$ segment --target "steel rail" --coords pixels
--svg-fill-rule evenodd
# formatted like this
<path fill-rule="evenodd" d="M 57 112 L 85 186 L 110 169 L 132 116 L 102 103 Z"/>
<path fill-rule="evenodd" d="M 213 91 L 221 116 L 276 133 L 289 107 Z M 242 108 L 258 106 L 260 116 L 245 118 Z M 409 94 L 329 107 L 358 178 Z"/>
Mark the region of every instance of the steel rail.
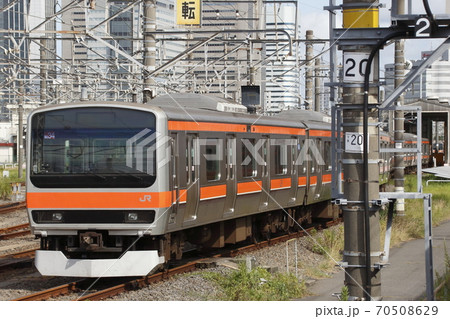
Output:
<path fill-rule="evenodd" d="M 194 271 L 205 261 L 210 261 L 212 258 L 202 258 L 183 265 L 141 278 L 133 280 L 111 287 L 89 294 L 84 295 L 73 300 L 76 301 L 97 301 L 112 297 L 124 292 L 140 289 L 150 285 L 170 278 L 176 275 Z M 313 229 L 321 229 L 333 226 L 342 222 L 341 218 L 324 223 L 319 224 L 313 227 L 289 234 L 284 235 L 254 244 L 231 250 L 212 256 L 213 258 L 226 257 L 232 257 L 281 243 L 293 238 L 299 238 L 307 235 Z M 12 300 L 15 301 L 32 301 L 30 300 L 40 301 L 59 296 L 74 293 L 79 293 L 82 289 L 82 283 L 85 284 L 86 279 L 56 287 Z"/>
<path fill-rule="evenodd" d="M 8 213 L 19 209 L 26 208 L 26 201 L 21 201 L 23 202 L 15 202 L 13 203 L 0 206 L 0 214 Z"/>
<path fill-rule="evenodd" d="M 170 278 L 175 275 L 193 271 L 197 269 L 197 264 L 206 259 L 201 259 L 178 267 L 161 272 L 139 279 L 134 280 L 109 288 L 77 298 L 75 301 L 96 301 L 105 299 L 119 294 L 128 291 L 143 288 L 151 284 L 159 282 Z"/>
<path fill-rule="evenodd" d="M 87 280 L 81 280 L 73 282 L 67 284 L 52 288 L 32 294 L 14 299 L 11 301 L 41 301 L 67 294 L 77 292 L 81 290 L 80 285 Z"/>
<path fill-rule="evenodd" d="M 34 264 L 33 263 L 36 249 L 32 249 L 28 250 L 16 253 L 5 255 L 0 256 L 0 272 L 3 272 L 4 270 L 14 268 L 12 269 L 30 267 Z"/>
<path fill-rule="evenodd" d="M 127 291 L 139 289 L 149 285 L 169 278 L 175 275 L 193 271 L 197 269 L 199 264 L 211 258 L 203 258 L 181 266 L 135 280 L 109 288 L 75 299 L 75 301 L 100 301 Z M 307 235 L 312 229 L 320 229 L 330 227 L 338 224 L 342 222 L 341 218 L 321 224 L 316 227 L 312 227 L 307 229 L 303 229 L 297 232 L 281 236 L 271 239 L 222 253 L 213 256 L 213 258 L 226 257 L 233 257 L 256 250 L 282 243 L 293 238 L 299 238 Z"/>
<path fill-rule="evenodd" d="M 0 230 L 0 240 L 5 240 L 18 237 L 24 236 L 30 234 L 31 232 L 29 223 L 25 223 L 27 224 L 23 224 L 5 228 L 1 229 Z"/>
<path fill-rule="evenodd" d="M 20 230 L 27 228 L 29 228 L 29 223 L 24 223 L 26 224 L 22 224 L 13 226 L 0 229 L 0 235 L 10 233 L 15 231 Z"/>
<path fill-rule="evenodd" d="M 4 255 L 0 256 L 0 259 L 16 259 L 28 257 L 34 257 L 36 249 L 31 249 L 27 250 L 15 253 Z"/>
<path fill-rule="evenodd" d="M 4 234 L 0 235 L 0 240 L 6 240 L 19 237 L 25 236 L 29 234 L 31 234 L 31 230 L 29 229 L 25 230 L 23 230 L 10 233 L 6 234 Z"/>

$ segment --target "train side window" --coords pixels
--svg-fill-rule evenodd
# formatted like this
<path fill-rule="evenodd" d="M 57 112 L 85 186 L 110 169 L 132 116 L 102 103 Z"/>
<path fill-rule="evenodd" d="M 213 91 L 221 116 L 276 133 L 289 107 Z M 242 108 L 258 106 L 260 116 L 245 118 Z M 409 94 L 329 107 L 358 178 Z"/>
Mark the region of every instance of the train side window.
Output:
<path fill-rule="evenodd" d="M 283 175 L 287 174 L 287 162 L 288 164 L 287 155 L 287 146 L 285 145 L 273 145 L 274 155 L 274 171 L 275 175 Z"/>
<path fill-rule="evenodd" d="M 189 175 L 190 169 L 190 156 L 189 152 L 188 147 L 186 147 L 185 151 L 186 165 L 186 181 L 189 182 L 190 180 L 190 173 Z M 186 145 L 187 146 L 188 146 L 189 141 L 187 138 Z"/>
<path fill-rule="evenodd" d="M 186 160 L 187 158 L 186 165 L 186 172 L 187 182 L 188 184 L 193 183 L 196 181 L 196 166 L 198 166 L 198 154 L 198 149 L 199 147 L 198 138 L 194 136 L 187 136 L 186 141 Z"/>
<path fill-rule="evenodd" d="M 324 148 L 323 152 L 324 156 L 323 158 L 325 166 L 325 171 L 327 171 L 328 172 L 332 170 L 331 161 L 331 141 L 325 141 L 324 144 Z"/>
<path fill-rule="evenodd" d="M 316 154 L 312 154 L 312 146 L 309 151 L 310 151 L 310 155 L 313 161 L 311 167 L 311 173 L 320 173 L 321 171 L 321 166 L 319 162 L 320 158 L 318 158 L 314 155 Z M 323 151 L 323 143 L 321 139 L 317 139 L 316 142 L 317 149 L 319 152 L 319 154 L 324 154 Z M 323 161 L 326 159 L 322 159 Z"/>
<path fill-rule="evenodd" d="M 297 172 L 296 162 L 297 156 L 297 150 L 296 137 L 292 137 L 291 140 L 293 142 L 290 146 L 291 158 L 291 175 L 295 175 Z"/>
<path fill-rule="evenodd" d="M 306 167 L 306 162 L 307 154 L 305 154 L 304 145 L 305 142 L 304 139 L 300 139 L 298 140 L 297 149 L 297 157 L 295 163 L 298 167 L 299 174 L 306 174 L 307 166 Z"/>
<path fill-rule="evenodd" d="M 236 138 L 232 137 L 228 137 L 227 139 L 226 152 L 226 158 L 227 178 L 229 180 L 233 180 L 234 178 L 235 169 L 236 163 L 236 156 L 235 152 L 236 148 Z"/>
<path fill-rule="evenodd" d="M 267 136 L 263 136 L 260 141 L 263 141 L 261 148 L 263 162 L 259 164 L 263 164 L 262 169 L 262 177 L 264 177 L 269 176 L 270 170 L 270 166 L 269 168 L 270 162 L 270 138 Z"/>
<path fill-rule="evenodd" d="M 247 178 L 252 177 L 256 177 L 257 175 L 257 163 L 255 159 L 255 156 L 251 154 L 251 150 L 244 144 L 246 143 L 242 143 L 242 155 L 241 159 L 242 177 Z M 247 139 L 248 142 L 254 147 L 255 147 L 255 139 Z"/>
<path fill-rule="evenodd" d="M 207 181 L 216 181 L 220 180 L 221 176 L 220 167 L 220 159 L 222 154 L 221 140 L 208 138 L 206 141 L 205 146 L 206 171 L 206 177 Z"/>

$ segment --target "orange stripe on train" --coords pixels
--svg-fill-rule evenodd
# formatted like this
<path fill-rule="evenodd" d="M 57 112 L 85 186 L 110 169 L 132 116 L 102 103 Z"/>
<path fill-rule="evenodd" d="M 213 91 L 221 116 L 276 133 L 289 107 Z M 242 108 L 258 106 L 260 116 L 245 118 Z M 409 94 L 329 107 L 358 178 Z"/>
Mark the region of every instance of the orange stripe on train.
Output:
<path fill-rule="evenodd" d="M 330 174 L 326 174 L 322 176 L 322 182 L 324 183 L 328 183 L 332 181 L 332 175 Z"/>
<path fill-rule="evenodd" d="M 291 186 L 291 178 L 284 178 L 280 179 L 277 179 L 271 180 L 270 186 L 271 190 L 275 190 L 279 189 L 290 188 Z"/>
<path fill-rule="evenodd" d="M 227 190 L 226 185 L 214 185 L 216 186 L 201 187 L 200 192 L 200 199 L 202 200 L 207 199 L 211 199 L 215 198 L 224 197 L 226 196 L 226 192 Z"/>
<path fill-rule="evenodd" d="M 306 186 L 307 182 L 307 178 L 306 176 L 302 176 L 298 178 L 298 186 Z"/>
<path fill-rule="evenodd" d="M 198 122 L 176 121 L 168 121 L 168 130 L 189 131 L 209 131 L 232 132 L 247 132 L 247 126 L 239 124 L 220 123 L 206 122 Z"/>
<path fill-rule="evenodd" d="M 243 194 L 249 193 L 260 192 L 262 191 L 262 182 L 260 181 L 253 181 L 249 182 L 237 183 L 237 191 L 238 195 Z"/>
<path fill-rule="evenodd" d="M 331 131 L 319 130 L 310 130 L 309 134 L 310 136 L 323 137 L 331 137 Z"/>
<path fill-rule="evenodd" d="M 175 203 L 177 199 L 179 203 L 186 203 L 187 199 L 187 190 L 185 189 L 180 189 L 178 192 L 178 196 L 177 198 L 177 193 L 174 189 L 173 194 L 173 202 Z"/>
<path fill-rule="evenodd" d="M 251 125 L 251 132 L 254 133 L 261 133 L 276 134 L 297 135 L 305 135 L 305 129 L 297 128 L 282 127 L 270 126 L 253 125 L 252 127 Z"/>
<path fill-rule="evenodd" d="M 157 208 L 170 207 L 172 203 L 172 195 L 169 190 L 168 192 L 43 192 L 35 193 L 31 192 L 27 193 L 27 207 L 32 209 L 41 208 L 96 208 L 100 209 L 127 208 Z"/>

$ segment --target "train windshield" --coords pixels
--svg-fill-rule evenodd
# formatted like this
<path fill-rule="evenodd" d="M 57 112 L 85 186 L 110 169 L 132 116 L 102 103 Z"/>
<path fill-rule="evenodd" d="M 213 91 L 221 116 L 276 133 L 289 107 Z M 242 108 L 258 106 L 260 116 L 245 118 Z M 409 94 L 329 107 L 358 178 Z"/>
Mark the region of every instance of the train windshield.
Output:
<path fill-rule="evenodd" d="M 135 110 L 107 107 L 85 107 L 83 108 L 70 108 L 38 113 L 33 116 L 31 124 L 31 155 L 30 179 L 34 186 L 45 188 L 133 188 L 148 187 L 152 185 L 156 179 L 155 118 L 153 113 Z"/>

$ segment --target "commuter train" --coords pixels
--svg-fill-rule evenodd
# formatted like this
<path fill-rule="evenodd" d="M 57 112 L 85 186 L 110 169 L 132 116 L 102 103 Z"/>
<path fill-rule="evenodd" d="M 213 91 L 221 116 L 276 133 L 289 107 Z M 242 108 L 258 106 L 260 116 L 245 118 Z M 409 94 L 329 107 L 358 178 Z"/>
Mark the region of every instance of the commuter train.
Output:
<path fill-rule="evenodd" d="M 115 102 L 84 102 L 40 107 L 32 112 L 28 119 L 27 142 L 27 207 L 32 232 L 41 241 L 41 248 L 36 251 L 35 264 L 41 274 L 52 276 L 96 277 L 142 276 L 174 259 L 180 259 L 184 251 L 218 247 L 247 240 L 266 238 L 277 232 L 285 232 L 314 218 L 337 218 L 339 211 L 331 202 L 331 126 L 320 114 L 298 110 L 272 117 L 248 114 L 245 107 L 222 99 L 192 94 L 175 94 L 154 99 L 149 105 Z M 380 176 L 389 173 L 390 155 L 385 154 L 380 167 Z M 392 140 L 385 134 L 381 141 L 389 146 Z"/>

